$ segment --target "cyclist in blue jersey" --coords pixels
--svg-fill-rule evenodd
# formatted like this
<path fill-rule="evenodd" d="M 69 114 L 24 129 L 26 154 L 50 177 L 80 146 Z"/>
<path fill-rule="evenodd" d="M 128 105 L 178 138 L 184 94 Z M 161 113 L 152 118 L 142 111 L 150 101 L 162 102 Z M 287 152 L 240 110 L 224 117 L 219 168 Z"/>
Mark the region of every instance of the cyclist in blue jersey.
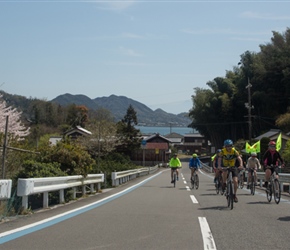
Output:
<path fill-rule="evenodd" d="M 199 159 L 197 155 L 197 154 L 194 153 L 190 159 L 189 163 L 189 167 L 191 170 L 191 181 L 194 174 L 195 170 L 197 174 L 198 170 L 196 169 L 201 168 L 200 160 Z"/>

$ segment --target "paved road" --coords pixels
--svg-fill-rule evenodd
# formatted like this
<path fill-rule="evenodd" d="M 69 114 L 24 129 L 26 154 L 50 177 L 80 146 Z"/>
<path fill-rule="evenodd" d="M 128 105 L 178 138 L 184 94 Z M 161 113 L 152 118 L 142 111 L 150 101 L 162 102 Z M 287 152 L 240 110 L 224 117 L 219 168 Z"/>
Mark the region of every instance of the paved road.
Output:
<path fill-rule="evenodd" d="M 110 250 L 151 249 L 217 249 L 221 250 L 230 249 L 289 249 L 290 241 L 289 233 L 290 215 L 290 205 L 289 198 L 285 196 L 278 205 L 267 201 L 263 190 L 258 190 L 254 196 L 250 195 L 248 189 L 238 190 L 239 203 L 235 204 L 233 210 L 227 209 L 225 197 L 215 193 L 212 174 L 200 173 L 200 188 L 196 190 L 189 190 L 189 171 L 188 167 L 183 167 L 180 178 L 175 189 L 169 181 L 169 169 L 164 169 L 157 173 L 150 176 L 142 177 L 122 186 L 97 195 L 63 206 L 41 212 L 6 223 L 0 225 L 0 249 L 106 249 Z"/>

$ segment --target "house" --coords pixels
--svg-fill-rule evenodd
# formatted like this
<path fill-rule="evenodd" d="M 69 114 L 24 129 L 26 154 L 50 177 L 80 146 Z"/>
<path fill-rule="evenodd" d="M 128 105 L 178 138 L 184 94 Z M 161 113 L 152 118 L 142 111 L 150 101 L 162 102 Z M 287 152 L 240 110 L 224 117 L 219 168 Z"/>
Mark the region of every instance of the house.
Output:
<path fill-rule="evenodd" d="M 204 136 L 199 133 L 194 133 L 190 134 L 185 134 L 180 144 L 176 145 L 176 148 L 184 153 L 189 154 L 198 153 L 196 154 L 206 153 L 209 149 L 208 143 Z"/>
<path fill-rule="evenodd" d="M 171 145 L 174 146 L 179 145 L 182 141 L 184 137 L 183 135 L 173 132 L 171 133 L 164 136 L 164 137 L 170 140 L 171 141 Z"/>
<path fill-rule="evenodd" d="M 76 127 L 65 132 L 64 135 L 67 136 L 72 137 L 70 138 L 75 139 L 79 136 L 89 136 L 93 134 L 89 131 L 85 129 L 80 126 L 76 126 Z"/>
<path fill-rule="evenodd" d="M 157 133 L 154 134 L 149 136 L 144 136 L 143 138 L 143 142 L 141 146 L 141 149 L 136 152 L 134 156 L 134 161 L 138 164 L 142 165 L 143 164 L 148 165 L 165 164 L 169 161 L 170 153 L 171 153 L 170 148 L 171 140 L 170 140 L 165 137 L 164 137 Z"/>
<path fill-rule="evenodd" d="M 289 133 L 286 134 L 281 131 L 282 130 L 276 129 L 272 129 L 267 132 L 255 138 L 253 138 L 257 141 L 261 140 L 263 138 L 268 138 L 276 142 L 278 137 L 280 134 L 281 133 L 282 142 L 281 149 L 285 148 L 287 142 L 290 138 L 290 137 Z"/>

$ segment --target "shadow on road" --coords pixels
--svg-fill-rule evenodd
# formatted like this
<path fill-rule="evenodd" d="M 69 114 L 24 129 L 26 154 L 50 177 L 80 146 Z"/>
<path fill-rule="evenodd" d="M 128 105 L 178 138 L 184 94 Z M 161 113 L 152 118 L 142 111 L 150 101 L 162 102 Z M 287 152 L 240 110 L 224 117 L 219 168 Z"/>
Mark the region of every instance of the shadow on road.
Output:
<path fill-rule="evenodd" d="M 290 216 L 287 216 L 283 217 L 279 217 L 278 220 L 283 221 L 290 221 Z"/>

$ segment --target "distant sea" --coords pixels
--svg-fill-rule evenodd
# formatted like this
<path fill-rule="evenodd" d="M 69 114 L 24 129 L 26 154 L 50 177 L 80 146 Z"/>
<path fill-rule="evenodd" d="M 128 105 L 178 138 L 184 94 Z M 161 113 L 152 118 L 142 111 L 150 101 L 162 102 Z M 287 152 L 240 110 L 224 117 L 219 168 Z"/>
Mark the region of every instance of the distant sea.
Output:
<path fill-rule="evenodd" d="M 142 134 L 151 134 L 158 133 L 161 135 L 166 135 L 172 133 L 177 133 L 182 135 L 194 133 L 197 133 L 197 131 L 192 128 L 184 127 L 169 127 L 149 126 L 135 126 L 135 128 L 140 130 Z"/>

